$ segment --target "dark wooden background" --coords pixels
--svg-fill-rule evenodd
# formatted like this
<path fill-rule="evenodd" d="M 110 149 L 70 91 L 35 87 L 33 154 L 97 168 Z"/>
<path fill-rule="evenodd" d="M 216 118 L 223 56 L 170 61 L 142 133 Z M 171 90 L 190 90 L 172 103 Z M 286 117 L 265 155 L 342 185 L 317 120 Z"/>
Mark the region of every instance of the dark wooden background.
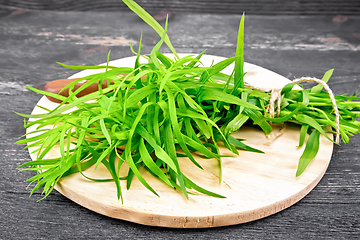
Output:
<path fill-rule="evenodd" d="M 357 15 L 360 13 L 360 0 L 267 0 L 260 0 L 256 1 L 250 0 L 179 0 L 156 0 L 152 1 L 146 0 L 138 0 L 137 2 L 148 11 L 154 13 L 161 11 L 169 11 L 175 13 L 183 12 L 186 13 L 206 13 L 229 14 L 240 14 L 245 11 L 248 14 L 274 15 L 275 14 L 298 15 L 332 15 L 336 14 Z M 0 8 L 9 9 L 55 10 L 56 11 L 128 11 L 126 5 L 120 0 L 77 0 L 73 1 L 65 0 L 0 0 Z"/>
<path fill-rule="evenodd" d="M 18 172 L 16 167 L 30 159 L 27 151 L 14 143 L 24 132 L 23 119 L 12 112 L 30 113 L 40 96 L 25 89 L 25 86 L 41 87 L 47 82 L 55 79 L 68 77 L 77 71 L 61 68 L 56 62 L 78 65 L 92 65 L 105 62 L 109 49 L 113 60 L 132 55 L 129 46 L 130 41 L 136 46 L 142 30 L 144 36 L 143 53 L 148 53 L 159 38 L 155 32 L 117 1 L 75 1 L 0 1 L 0 212 L 0 239 L 137 239 L 141 238 L 160 239 L 358 239 L 360 232 L 360 136 L 354 136 L 349 144 L 335 147 L 330 165 L 324 177 L 312 192 L 299 202 L 291 207 L 264 219 L 240 225 L 209 229 L 170 229 L 144 226 L 99 215 L 76 204 L 54 191 L 47 199 L 37 202 L 41 197 L 39 192 L 29 199 L 30 190 L 24 180 L 32 176 L 31 172 Z M 303 76 L 321 77 L 329 68 L 336 68 L 329 85 L 336 94 L 360 94 L 360 28 L 359 1 L 248 1 L 144 1 L 138 1 L 163 23 L 165 14 L 170 12 L 169 35 L 177 52 L 198 53 L 207 48 L 209 54 L 231 57 L 235 51 L 237 31 L 241 13 L 246 10 L 245 31 L 245 61 L 267 68 L 291 79 Z"/>

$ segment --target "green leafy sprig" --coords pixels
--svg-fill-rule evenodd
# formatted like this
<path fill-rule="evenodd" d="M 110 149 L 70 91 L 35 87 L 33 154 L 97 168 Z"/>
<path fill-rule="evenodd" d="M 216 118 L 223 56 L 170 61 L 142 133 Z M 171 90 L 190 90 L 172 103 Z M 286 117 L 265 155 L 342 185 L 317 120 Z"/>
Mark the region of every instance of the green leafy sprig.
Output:
<path fill-rule="evenodd" d="M 148 189 L 158 195 L 138 170 L 143 168 L 172 188 L 181 190 L 185 197 L 196 192 L 215 197 L 225 197 L 205 189 L 193 182 L 181 170 L 177 158 L 187 156 L 196 167 L 202 168 L 193 156 L 194 152 L 202 157 L 218 161 L 221 181 L 221 157 L 218 146 L 221 141 L 233 154 L 239 154 L 239 150 L 252 151 L 258 153 L 264 152 L 246 145 L 243 140 L 234 138 L 231 134 L 237 131 L 245 124 L 255 125 L 268 134 L 272 132 L 272 123 L 301 125 L 299 147 L 306 145 L 303 154 L 300 158 L 296 176 L 300 175 L 318 152 L 320 133 L 332 141 L 326 133 L 336 126 L 330 95 L 319 86 L 303 90 L 293 90 L 291 83 L 282 90 L 281 115 L 277 118 L 269 118 L 265 110 L 270 98 L 269 93 L 245 87 L 243 66 L 244 62 L 244 15 L 241 19 L 235 56 L 205 68 L 201 63 L 201 57 L 204 53 L 179 58 L 171 44 L 167 32 L 167 21 L 164 29 L 134 1 L 124 0 L 125 3 L 160 35 L 161 39 L 148 55 L 141 55 L 141 40 L 133 68 L 117 67 L 109 66 L 109 58 L 106 66 L 97 66 L 85 67 L 61 65 L 72 69 L 85 69 L 104 68 L 105 72 L 92 75 L 76 80 L 64 88 L 69 88 L 69 98 L 31 88 L 35 92 L 57 98 L 64 102 L 52 110 L 43 108 L 47 113 L 34 115 L 18 114 L 29 119 L 25 124 L 25 128 L 37 126 L 35 130 L 16 143 L 21 144 L 28 144 L 25 148 L 35 148 L 36 160 L 22 164 L 19 168 L 38 172 L 26 182 L 36 183 L 31 194 L 43 187 L 44 198 L 50 194 L 56 184 L 61 178 L 78 172 L 91 181 L 114 181 L 119 199 L 123 200 L 120 181 L 125 181 L 129 190 L 134 176 Z M 347 143 L 352 135 L 359 132 L 359 122 L 355 119 L 360 116 L 360 104 L 356 96 L 335 95 L 340 115 L 340 132 L 343 142 Z M 98 168 L 100 164 L 104 165 L 111 175 L 111 179 L 94 179 L 85 175 L 84 170 L 94 165 Z M 104 81 L 113 81 L 113 85 L 77 99 L 76 94 L 91 84 Z M 47 160 L 46 155 L 57 143 L 60 147 L 60 157 Z M 174 60 L 158 51 L 163 43 L 167 44 L 175 56 Z M 232 75 L 226 75 L 220 71 L 235 62 L 235 67 Z M 125 162 L 130 167 L 126 176 L 120 176 L 120 170 Z M 80 88 L 73 92 L 75 84 L 85 79 L 89 81 Z M 329 80 L 332 70 L 325 73 L 324 80 Z M 140 63 L 140 58 L 148 59 L 146 63 Z"/>

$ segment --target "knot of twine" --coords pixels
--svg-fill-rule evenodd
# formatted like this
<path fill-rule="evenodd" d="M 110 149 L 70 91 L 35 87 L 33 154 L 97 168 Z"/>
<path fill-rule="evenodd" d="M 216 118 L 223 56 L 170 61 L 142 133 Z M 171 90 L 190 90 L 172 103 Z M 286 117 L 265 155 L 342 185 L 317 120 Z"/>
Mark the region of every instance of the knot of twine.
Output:
<path fill-rule="evenodd" d="M 325 81 L 316 78 L 306 77 L 302 77 L 292 81 L 292 83 L 309 82 L 315 82 L 321 84 L 323 87 L 328 93 L 332 103 L 335 115 L 336 131 L 336 137 L 335 142 L 339 144 L 340 134 L 340 116 L 339 112 L 333 92 Z M 269 103 L 266 109 L 267 113 L 269 114 L 270 118 L 274 118 L 275 116 L 275 103 L 278 103 L 276 104 L 277 112 L 277 116 L 280 117 L 281 107 L 281 94 L 282 88 L 278 89 L 270 89 L 272 90 L 261 88 L 255 87 L 250 85 L 246 85 L 246 87 L 247 87 L 259 90 L 265 92 L 271 92 Z M 278 136 L 282 135 L 283 131 L 281 131 L 275 138 L 280 137 Z"/>

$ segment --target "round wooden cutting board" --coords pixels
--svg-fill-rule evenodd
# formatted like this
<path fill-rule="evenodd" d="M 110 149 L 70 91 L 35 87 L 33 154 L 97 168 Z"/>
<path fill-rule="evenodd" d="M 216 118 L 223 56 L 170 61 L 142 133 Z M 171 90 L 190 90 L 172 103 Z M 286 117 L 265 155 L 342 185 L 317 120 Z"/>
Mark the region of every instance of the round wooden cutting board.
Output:
<path fill-rule="evenodd" d="M 227 197 L 217 198 L 204 195 L 189 195 L 189 201 L 184 197 L 182 193 L 171 188 L 158 180 L 146 171 L 140 171 L 149 184 L 156 190 L 160 197 L 155 196 L 135 178 L 132 184 L 130 190 L 126 190 L 126 182 L 122 181 L 122 187 L 124 202 L 117 200 L 115 182 L 97 182 L 89 181 L 79 174 L 70 175 L 60 180 L 55 189 L 71 200 L 91 210 L 107 216 L 147 225 L 180 228 L 205 228 L 238 224 L 251 221 L 265 217 L 285 209 L 298 201 L 313 189 L 325 173 L 332 155 L 333 144 L 321 135 L 319 153 L 300 177 L 295 177 L 298 161 L 305 147 L 297 148 L 300 132 L 300 128 L 287 126 L 282 136 L 275 139 L 267 139 L 262 131 L 252 127 L 244 127 L 238 132 L 234 134 L 238 138 L 246 139 L 246 144 L 266 152 L 264 154 L 241 151 L 239 156 L 227 157 L 222 157 L 223 179 L 219 184 L 219 172 L 217 160 L 195 157 L 204 170 L 199 169 L 186 158 L 179 158 L 180 167 L 185 175 L 203 188 Z M 245 63 L 245 81 L 255 86 L 260 86 L 264 88 L 278 88 L 286 84 L 289 80 L 273 72 L 249 63 Z M 105 167 L 101 165 L 95 171 L 94 166 L 84 171 L 85 175 L 94 178 L 112 178 Z M 133 66 L 135 58 L 131 57 L 110 62 L 110 66 Z M 217 56 L 204 55 L 201 60 L 205 66 L 225 59 Z M 37 104 L 50 109 L 54 108 L 58 105 L 49 101 L 44 96 Z M 82 77 L 95 72 L 94 70 L 86 70 L 74 75 L 70 78 Z M 59 157 L 59 147 L 54 147 L 47 157 Z M 40 107 L 34 107 L 33 114 L 44 112 Z M 221 148 L 221 154 L 232 154 L 225 148 Z M 125 175 L 127 171 L 125 166 L 121 171 L 121 176 Z M 231 67 L 223 71 L 231 74 Z M 32 160 L 36 157 L 31 155 Z"/>

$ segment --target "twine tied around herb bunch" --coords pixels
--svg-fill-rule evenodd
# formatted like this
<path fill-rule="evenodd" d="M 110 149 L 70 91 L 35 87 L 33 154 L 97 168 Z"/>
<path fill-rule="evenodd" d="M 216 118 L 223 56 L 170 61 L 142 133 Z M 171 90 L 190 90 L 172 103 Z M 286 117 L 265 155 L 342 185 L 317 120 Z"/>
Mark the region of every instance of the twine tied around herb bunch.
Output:
<path fill-rule="evenodd" d="M 339 144 L 340 136 L 340 116 L 339 112 L 334 95 L 328 84 L 324 81 L 316 78 L 308 77 L 302 77 L 291 81 L 292 83 L 309 82 L 315 82 L 321 84 L 323 87 L 328 93 L 332 103 L 335 115 L 336 131 L 336 135 L 335 142 Z M 256 87 L 249 85 L 245 85 L 248 87 L 259 90 L 265 92 L 271 92 L 269 103 L 266 109 L 267 113 L 269 114 L 270 118 L 274 118 L 275 116 L 275 106 L 276 104 L 277 112 L 277 117 L 280 117 L 281 107 L 281 92 L 283 88 L 276 89 L 272 89 L 270 90 Z M 278 134 L 276 134 L 273 138 L 275 139 L 282 135 L 285 129 L 285 126 L 283 126 Z M 267 135 L 267 138 L 270 138 L 272 136 Z"/>

